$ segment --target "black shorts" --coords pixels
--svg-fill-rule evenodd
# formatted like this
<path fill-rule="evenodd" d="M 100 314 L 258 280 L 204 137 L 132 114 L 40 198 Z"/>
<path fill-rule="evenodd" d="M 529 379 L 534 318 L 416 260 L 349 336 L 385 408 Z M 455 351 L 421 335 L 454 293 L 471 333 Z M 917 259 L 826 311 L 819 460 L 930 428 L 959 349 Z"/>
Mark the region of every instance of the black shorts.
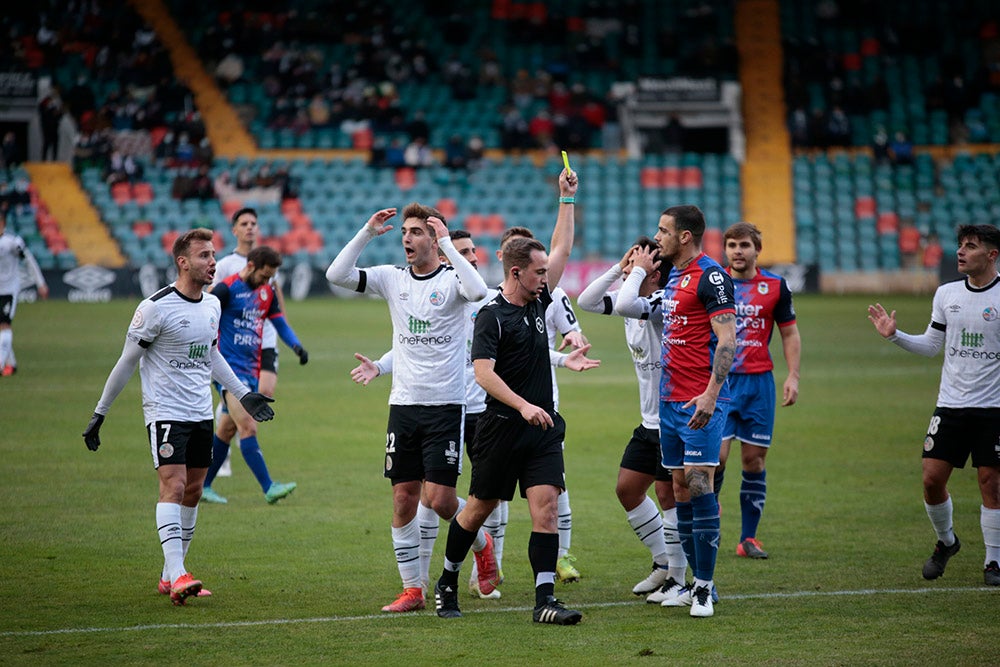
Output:
<path fill-rule="evenodd" d="M 565 490 L 565 472 L 563 456 L 563 443 L 565 436 L 565 422 L 558 413 L 552 414 L 554 426 L 544 430 L 540 427 L 531 425 L 518 415 L 503 414 L 487 409 L 478 421 L 476 438 L 470 459 L 473 464 L 469 494 L 483 500 L 512 500 L 516 486 L 520 485 L 520 495 L 525 498 L 527 488 L 540 485 L 550 485 Z"/>
<path fill-rule="evenodd" d="M 8 294 L 0 294 L 0 324 L 11 324 L 13 319 L 15 306 L 14 295 Z"/>
<path fill-rule="evenodd" d="M 671 481 L 671 471 L 663 466 L 660 446 L 659 431 L 639 425 L 633 432 L 632 438 L 626 447 L 621 460 L 620 467 L 647 475 L 654 476 L 657 481 Z"/>
<path fill-rule="evenodd" d="M 424 480 L 455 488 L 461 464 L 464 423 L 464 405 L 427 406 L 423 405 L 390 405 L 387 430 L 384 475 L 394 484 L 417 480 Z"/>
<path fill-rule="evenodd" d="M 212 419 L 198 422 L 160 421 L 146 425 L 154 464 L 154 468 L 174 464 L 185 465 L 190 468 L 208 468 L 212 461 L 212 453 L 214 429 Z"/>
<path fill-rule="evenodd" d="M 475 414 L 466 413 L 465 417 L 464 436 L 464 441 L 467 453 L 471 459 L 471 453 L 474 443 L 475 436 L 477 431 L 477 423 L 484 412 L 474 413 Z"/>
<path fill-rule="evenodd" d="M 278 350 L 275 348 L 263 348 L 261 352 L 261 360 L 260 371 L 267 371 L 277 374 L 278 370 Z"/>
<path fill-rule="evenodd" d="M 957 468 L 963 468 L 971 453 L 973 467 L 1000 467 L 1000 408 L 947 408 L 937 407 L 933 414 L 924 443 L 922 457 L 946 461 Z"/>

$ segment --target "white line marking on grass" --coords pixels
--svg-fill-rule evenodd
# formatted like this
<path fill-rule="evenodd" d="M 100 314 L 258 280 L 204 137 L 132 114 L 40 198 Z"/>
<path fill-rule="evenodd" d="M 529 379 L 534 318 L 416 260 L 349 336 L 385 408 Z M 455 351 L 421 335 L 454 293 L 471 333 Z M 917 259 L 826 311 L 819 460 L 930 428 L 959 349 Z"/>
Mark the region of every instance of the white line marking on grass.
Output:
<path fill-rule="evenodd" d="M 363 621 L 399 619 L 404 618 L 424 618 L 427 614 L 400 614 L 382 613 L 356 616 L 339 616 L 293 619 L 277 619 L 207 623 L 171 623 L 113 627 L 68 628 L 34 631 L 1 631 L 0 637 L 22 637 L 78 634 L 139 632 L 151 630 L 182 629 L 232 628 Z M 878 595 L 900 595 L 940 593 L 994 592 L 995 588 L 982 586 L 969 588 L 963 587 L 906 589 L 869 589 L 830 591 L 802 591 L 722 595 L 721 603 L 733 601 L 820 597 L 841 597 Z M 581 609 L 606 608 L 624 606 L 638 606 L 638 602 L 634 600 L 598 603 L 581 603 L 570 605 Z M 532 607 L 502 607 L 496 608 L 465 610 L 463 614 L 488 614 L 531 611 Z"/>

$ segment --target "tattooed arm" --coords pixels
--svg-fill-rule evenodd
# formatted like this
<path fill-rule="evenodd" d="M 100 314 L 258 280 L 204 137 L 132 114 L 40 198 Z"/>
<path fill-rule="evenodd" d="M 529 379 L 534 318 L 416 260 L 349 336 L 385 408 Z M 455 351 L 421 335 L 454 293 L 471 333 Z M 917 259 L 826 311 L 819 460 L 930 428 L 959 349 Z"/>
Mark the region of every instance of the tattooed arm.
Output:
<path fill-rule="evenodd" d="M 707 425 L 715 409 L 717 398 L 725 382 L 733 362 L 736 351 L 736 338 L 735 315 L 731 312 L 725 312 L 711 318 L 711 326 L 717 338 L 717 345 L 715 350 L 712 374 L 705 390 L 702 394 L 690 400 L 684 407 L 695 406 L 695 412 L 687 425 L 691 428 L 697 430 Z"/>

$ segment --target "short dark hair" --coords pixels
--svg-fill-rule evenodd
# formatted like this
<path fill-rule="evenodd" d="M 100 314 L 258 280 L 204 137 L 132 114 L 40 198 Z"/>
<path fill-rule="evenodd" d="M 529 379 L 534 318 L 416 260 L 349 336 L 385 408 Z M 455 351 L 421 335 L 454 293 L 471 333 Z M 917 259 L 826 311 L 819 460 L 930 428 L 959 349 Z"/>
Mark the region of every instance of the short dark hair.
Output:
<path fill-rule="evenodd" d="M 751 223 L 742 221 L 733 224 L 724 232 L 724 240 L 735 239 L 739 239 L 749 237 L 753 243 L 757 251 L 760 251 L 762 247 L 762 235 L 760 229 Z"/>
<path fill-rule="evenodd" d="M 439 210 L 433 207 L 421 204 L 417 202 L 412 202 L 404 207 L 402 214 L 402 219 L 417 218 L 425 222 L 430 217 L 438 217 L 447 227 L 447 220 Z"/>
<path fill-rule="evenodd" d="M 196 228 L 188 231 L 177 238 L 174 243 L 172 249 L 172 253 L 175 263 L 181 257 L 187 255 L 191 245 L 195 241 L 205 241 L 212 242 L 214 237 L 212 231 L 204 228 Z"/>
<path fill-rule="evenodd" d="M 978 224 L 976 225 L 962 225 L 958 228 L 957 237 L 959 244 L 964 240 L 971 238 L 976 238 L 983 244 L 993 249 L 1000 250 L 1000 229 L 990 224 Z"/>
<path fill-rule="evenodd" d="M 659 250 L 659 244 L 654 240 L 644 235 L 640 237 L 633 243 L 633 247 L 638 247 L 647 250 Z M 669 270 L 665 270 L 665 268 L 661 263 L 660 268 L 654 269 L 660 273 L 657 282 L 658 287 L 663 288 L 666 284 L 669 277 Z"/>
<path fill-rule="evenodd" d="M 449 230 L 449 237 L 453 240 L 465 239 L 467 238 L 471 239 L 471 234 L 467 230 L 461 229 Z"/>
<path fill-rule="evenodd" d="M 277 268 L 282 265 L 282 257 L 278 252 L 269 246 L 263 245 L 256 247 L 249 252 L 247 256 L 247 263 L 253 263 L 255 268 L 272 267 Z"/>
<path fill-rule="evenodd" d="M 534 235 L 531 230 L 526 227 L 520 226 L 516 226 L 505 229 L 500 238 L 500 245 L 501 250 L 507 242 L 509 240 L 513 237 L 521 237 L 529 239 L 535 239 Z"/>
<path fill-rule="evenodd" d="M 243 207 L 236 211 L 231 218 L 231 226 L 235 226 L 238 220 L 242 215 L 247 214 L 252 214 L 255 218 L 259 218 L 257 211 L 251 207 Z"/>
<path fill-rule="evenodd" d="M 545 247 L 537 239 L 531 238 L 517 237 L 509 240 L 503 248 L 503 265 L 505 277 L 510 272 L 511 267 L 526 268 L 531 262 L 531 254 L 534 250 L 545 252 Z"/>
<path fill-rule="evenodd" d="M 673 218 L 676 232 L 689 231 L 692 235 L 696 243 L 700 244 L 701 239 L 704 233 L 706 225 L 704 215 L 700 209 L 696 206 L 690 205 L 680 205 L 667 208 L 660 216 L 669 216 Z"/>

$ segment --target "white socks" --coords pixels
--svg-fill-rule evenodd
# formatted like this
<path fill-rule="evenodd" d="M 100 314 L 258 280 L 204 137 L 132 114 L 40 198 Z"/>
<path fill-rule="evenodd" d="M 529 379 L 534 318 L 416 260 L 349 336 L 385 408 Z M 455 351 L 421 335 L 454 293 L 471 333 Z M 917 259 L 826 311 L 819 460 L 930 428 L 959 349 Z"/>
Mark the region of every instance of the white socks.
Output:
<path fill-rule="evenodd" d="M 156 503 L 156 523 L 162 550 L 164 555 L 164 570 L 165 578 L 172 582 L 187 572 L 184 566 L 184 551 L 182 535 L 181 505 L 174 503 Z"/>
<path fill-rule="evenodd" d="M 680 539 L 677 527 L 677 511 L 675 507 L 664 511 L 662 516 L 664 539 L 668 562 L 668 576 L 680 583 L 684 583 L 687 569 L 687 560 Z"/>
<path fill-rule="evenodd" d="M 421 582 L 424 588 L 429 590 L 429 574 L 433 550 L 439 531 L 439 517 L 433 509 L 420 502 L 417 509 L 416 519 L 419 527 L 420 537 L 419 557 Z"/>
<path fill-rule="evenodd" d="M 654 563 L 662 566 L 667 564 L 667 556 L 662 518 L 656 505 L 651 498 L 645 495 L 643 501 L 634 509 L 627 511 L 627 521 L 639 539 L 650 551 Z"/>
<path fill-rule="evenodd" d="M 954 544 L 955 540 L 955 535 L 953 531 L 953 505 L 950 495 L 947 500 L 942 503 L 936 505 L 932 505 L 925 503 L 925 509 L 939 540 L 946 546 L 950 546 Z"/>
<path fill-rule="evenodd" d="M 568 492 L 564 490 L 558 497 L 558 516 L 557 520 L 559 541 L 558 558 L 566 555 L 571 547 L 572 517 Z"/>
<path fill-rule="evenodd" d="M 996 561 L 1000 564 L 1000 509 L 991 509 L 981 506 L 981 526 L 986 552 L 984 565 L 988 565 L 991 562 Z"/>
<path fill-rule="evenodd" d="M 421 579 L 419 550 L 421 541 L 419 525 L 416 517 L 403 527 L 392 527 L 392 537 L 398 568 L 404 588 L 421 588 L 422 584 Z"/>

